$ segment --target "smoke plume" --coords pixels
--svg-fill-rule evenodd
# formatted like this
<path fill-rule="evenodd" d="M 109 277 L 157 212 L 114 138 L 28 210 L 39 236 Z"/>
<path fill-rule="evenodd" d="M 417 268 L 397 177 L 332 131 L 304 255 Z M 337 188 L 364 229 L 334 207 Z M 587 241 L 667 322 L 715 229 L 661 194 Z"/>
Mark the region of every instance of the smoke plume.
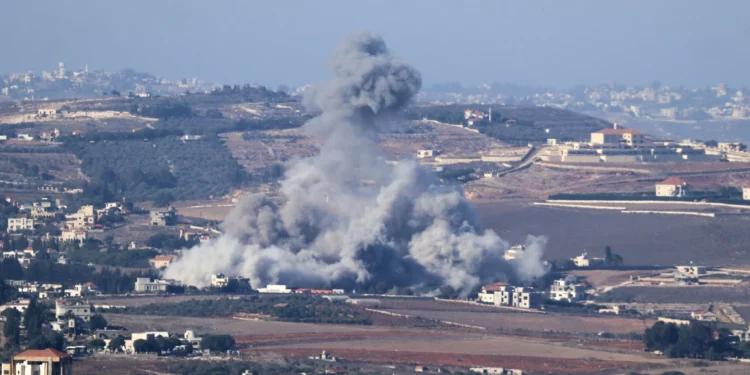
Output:
<path fill-rule="evenodd" d="M 531 279 L 545 273 L 539 259 L 545 240 L 532 239 L 516 269 L 502 258 L 509 245 L 493 231 L 482 229 L 461 190 L 439 184 L 435 177 L 411 160 L 392 166 L 387 164 L 376 146 L 376 137 L 388 119 L 399 114 L 421 88 L 421 77 L 418 71 L 390 54 L 383 39 L 373 34 L 358 34 L 344 40 L 331 55 L 329 66 L 333 79 L 305 90 L 303 105 L 320 114 L 304 126 L 324 138 L 319 155 L 289 163 L 281 188 L 285 203 L 278 205 L 261 195 L 246 195 L 223 222 L 223 236 L 185 251 L 182 256 L 166 270 L 165 277 L 178 279 L 190 285 L 206 286 L 212 273 L 221 273 L 248 277 L 254 289 L 272 283 L 311 287 L 370 285 L 380 284 L 404 286 L 449 286 L 466 293 L 483 283 L 512 279 L 517 280 Z"/>

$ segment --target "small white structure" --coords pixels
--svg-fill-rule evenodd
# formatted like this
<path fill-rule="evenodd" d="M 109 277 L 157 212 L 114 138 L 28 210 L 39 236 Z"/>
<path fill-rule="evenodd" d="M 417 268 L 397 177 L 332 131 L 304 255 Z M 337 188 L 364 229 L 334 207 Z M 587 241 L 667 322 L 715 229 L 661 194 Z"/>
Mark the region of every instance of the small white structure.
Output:
<path fill-rule="evenodd" d="M 173 255 L 159 255 L 155 257 L 150 259 L 149 258 L 149 263 L 152 267 L 156 269 L 160 269 L 164 268 L 168 266 L 173 262 L 177 260 L 177 256 Z"/>
<path fill-rule="evenodd" d="M 693 276 L 705 275 L 707 272 L 707 268 L 704 266 L 682 265 L 680 266 L 676 266 L 677 271 L 680 273 L 684 275 Z"/>
<path fill-rule="evenodd" d="M 319 356 L 313 356 L 309 357 L 310 359 L 315 360 L 319 360 L 333 362 L 337 362 L 339 358 L 329 355 L 326 351 L 322 351 L 322 354 Z"/>
<path fill-rule="evenodd" d="M 657 197 L 683 197 L 687 195 L 688 189 L 688 183 L 678 177 L 670 177 L 665 180 L 655 185 L 655 191 Z"/>
<path fill-rule="evenodd" d="M 574 262 L 576 267 L 582 268 L 586 268 L 598 265 L 604 263 L 604 258 L 588 258 L 587 253 L 585 252 L 579 256 L 570 259 Z"/>
<path fill-rule="evenodd" d="M 539 301 L 539 295 L 532 288 L 524 287 L 516 287 L 513 289 L 512 302 L 512 307 L 524 308 L 529 309 L 538 305 Z"/>
<path fill-rule="evenodd" d="M 63 242 L 74 242 L 83 243 L 87 238 L 87 232 L 82 229 L 66 229 L 61 232 L 60 241 Z"/>
<path fill-rule="evenodd" d="M 152 281 L 150 278 L 137 278 L 135 284 L 134 291 L 140 293 L 145 293 L 166 292 L 169 286 L 178 286 L 182 284 L 178 281 L 174 280 L 170 280 L 156 279 Z"/>
<path fill-rule="evenodd" d="M 743 200 L 750 200 L 750 186 L 744 186 L 742 189 L 743 196 Z"/>
<path fill-rule="evenodd" d="M 708 311 L 695 311 L 691 312 L 691 318 L 698 321 L 707 322 L 716 322 L 718 321 L 718 317 L 715 313 Z"/>
<path fill-rule="evenodd" d="M 623 309 L 623 307 L 619 305 L 613 305 L 608 307 L 604 308 L 598 310 L 599 313 L 604 314 L 610 314 L 619 315 L 620 313 Z"/>
<path fill-rule="evenodd" d="M 39 110 L 38 108 L 37 114 L 39 117 L 43 117 L 54 116 L 57 114 L 57 110 L 56 109 L 48 108 L 40 108 Z"/>
<path fill-rule="evenodd" d="M 225 275 L 221 273 L 216 273 L 218 274 L 212 274 L 211 277 L 211 286 L 214 287 L 220 288 L 225 287 L 227 286 L 229 282 L 229 278 L 225 276 Z"/>
<path fill-rule="evenodd" d="M 509 249 L 505 251 L 504 255 L 504 259 L 507 261 L 511 261 L 516 259 L 520 257 L 526 249 L 524 245 L 514 245 Z"/>
<path fill-rule="evenodd" d="M 18 134 L 17 138 L 18 140 L 27 141 L 31 141 L 35 138 L 34 137 L 28 134 L 27 134 L 21 133 L 23 134 Z"/>
<path fill-rule="evenodd" d="M 418 150 L 417 152 L 417 156 L 419 159 L 428 158 L 434 157 L 436 154 L 435 150 L 429 149 L 425 149 L 421 150 Z"/>
<path fill-rule="evenodd" d="M 283 294 L 292 293 L 292 290 L 288 288 L 287 287 L 286 285 L 270 284 L 265 288 L 263 288 L 259 289 L 259 293 L 272 293 Z"/>

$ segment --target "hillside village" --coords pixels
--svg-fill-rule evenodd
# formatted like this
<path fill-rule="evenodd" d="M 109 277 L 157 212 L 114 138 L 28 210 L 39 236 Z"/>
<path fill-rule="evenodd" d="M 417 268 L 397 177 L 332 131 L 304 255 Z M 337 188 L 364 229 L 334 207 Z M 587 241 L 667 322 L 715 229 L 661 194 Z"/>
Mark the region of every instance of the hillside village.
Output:
<path fill-rule="evenodd" d="M 539 332 L 553 329 L 549 319 L 597 318 L 596 332 L 571 332 L 554 327 L 565 340 L 595 340 L 616 345 L 644 328 L 619 331 L 635 320 L 669 325 L 721 324 L 720 340 L 730 342 L 731 356 L 742 356 L 749 326 L 730 303 L 674 302 L 657 303 L 629 300 L 622 290 L 636 290 L 643 295 L 666 288 L 736 290 L 748 277 L 746 270 L 712 265 L 678 263 L 648 268 L 620 244 L 614 250 L 578 248 L 575 256 L 562 256 L 553 249 L 543 257 L 549 276 L 526 284 L 497 279 L 465 296 L 445 287 L 432 294 L 390 285 L 361 285 L 354 289 L 314 285 L 251 285 L 246 275 L 214 274 L 206 287 L 201 288 L 165 278 L 162 273 L 186 249 L 219 238 L 223 216 L 245 193 L 264 192 L 283 205 L 276 180 L 283 172 L 284 163 L 297 156 L 317 153 L 317 141 L 298 129 L 308 116 L 295 100 L 280 94 L 269 102 L 246 102 L 247 98 L 262 94 L 254 87 L 230 87 L 211 94 L 193 94 L 175 99 L 141 97 L 32 102 L 0 114 L 11 120 L 0 148 L 1 161 L 10 167 L 3 172 L 2 235 L 3 314 L 6 324 L 40 315 L 33 328 L 4 336 L 16 344 L 15 356 L 3 359 L 14 366 L 42 361 L 85 366 L 147 353 L 172 358 L 200 358 L 210 363 L 217 358 L 240 358 L 270 342 L 287 342 L 271 333 L 249 338 L 231 329 L 208 329 L 191 318 L 252 324 L 295 323 L 339 327 L 350 336 L 362 326 L 378 329 L 394 326 L 414 330 L 438 326 L 450 336 L 461 330 L 507 332 L 492 326 L 509 317 L 539 321 L 539 327 L 513 326 L 516 330 Z M 462 186 L 471 199 L 503 197 L 531 206 L 560 210 L 621 212 L 665 215 L 698 215 L 702 218 L 743 217 L 749 197 L 746 146 L 736 143 L 659 140 L 639 131 L 556 110 L 473 106 L 418 106 L 409 111 L 405 133 L 383 134 L 379 147 L 392 154 L 392 163 L 411 158 L 435 172 L 441 184 Z M 536 364 L 507 361 L 495 365 L 475 359 L 470 364 L 472 371 L 490 373 L 533 373 Z M 350 351 L 330 349 L 338 361 L 321 371 L 357 372 L 362 360 Z M 591 190 L 593 185 L 573 186 L 576 173 L 590 173 L 608 189 L 619 181 L 634 184 L 629 189 Z M 412 357 L 399 361 L 398 372 L 434 372 L 443 367 L 417 365 Z M 531 180 L 560 177 L 559 191 L 535 192 Z M 527 246 L 520 244 L 507 248 L 503 258 L 511 264 L 523 256 Z M 138 323 L 165 315 L 180 323 Z M 314 367 L 334 362 L 302 354 Z M 465 319 L 489 312 L 492 318 L 486 322 Z M 459 309 L 459 316 L 435 314 Z M 259 157 L 238 158 L 247 151 Z M 445 366 L 459 371 L 461 363 Z"/>

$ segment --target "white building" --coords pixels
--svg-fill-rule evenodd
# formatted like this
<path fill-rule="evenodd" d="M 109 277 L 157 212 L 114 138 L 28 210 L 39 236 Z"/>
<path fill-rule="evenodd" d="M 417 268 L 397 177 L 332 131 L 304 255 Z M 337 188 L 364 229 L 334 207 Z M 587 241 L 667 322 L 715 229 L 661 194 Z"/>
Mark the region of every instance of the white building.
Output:
<path fill-rule="evenodd" d="M 48 108 L 41 108 L 37 110 L 37 115 L 41 117 L 54 116 L 57 114 L 57 110 L 56 109 Z"/>
<path fill-rule="evenodd" d="M 484 303 L 493 304 L 499 306 L 504 305 L 508 307 L 511 303 L 510 299 L 512 295 L 512 291 L 513 287 L 504 282 L 498 282 L 482 287 L 482 291 L 478 295 L 478 300 Z"/>
<path fill-rule="evenodd" d="M 75 288 L 64 290 L 65 296 L 71 298 L 89 296 L 97 294 L 96 286 L 92 283 L 88 283 L 86 284 L 78 284 L 73 287 Z"/>
<path fill-rule="evenodd" d="M 8 218 L 7 227 L 7 232 L 14 232 L 28 230 L 34 230 L 34 219 L 30 218 L 25 215 L 21 215 L 20 217 L 12 218 Z"/>
<path fill-rule="evenodd" d="M 743 196 L 743 200 L 750 200 L 750 186 L 745 186 L 742 188 Z"/>
<path fill-rule="evenodd" d="M 84 242 L 87 238 L 87 232 L 82 229 L 66 229 L 61 232 L 60 238 L 61 242 L 76 242 L 80 243 Z"/>
<path fill-rule="evenodd" d="M 177 260 L 177 256 L 173 255 L 159 255 L 155 257 L 150 259 L 149 260 L 149 264 L 156 269 L 161 269 L 169 266 L 173 262 Z"/>
<path fill-rule="evenodd" d="M 539 302 L 539 295 L 533 289 L 526 287 L 516 287 L 513 289 L 512 300 L 512 307 L 524 308 L 528 309 L 537 306 Z"/>
<path fill-rule="evenodd" d="M 522 255 L 525 250 L 525 246 L 523 245 L 515 245 L 510 248 L 511 249 L 506 250 L 504 254 L 504 258 L 506 261 L 510 261 L 514 260 L 518 258 Z"/>
<path fill-rule="evenodd" d="M 429 158 L 434 157 L 436 153 L 435 150 L 429 149 L 424 149 L 422 150 L 418 150 L 417 155 L 418 158 L 420 159 L 425 158 Z"/>
<path fill-rule="evenodd" d="M 625 145 L 632 147 L 643 145 L 645 142 L 644 134 L 638 130 L 617 128 L 615 124 L 615 128 L 611 129 L 604 129 L 591 133 L 590 143 L 593 145 L 605 145 L 614 146 Z"/>
<path fill-rule="evenodd" d="M 573 302 L 585 299 L 585 289 L 583 285 L 572 282 L 565 279 L 555 280 L 550 290 L 550 299 L 557 301 L 564 301 Z"/>
<path fill-rule="evenodd" d="M 694 276 L 704 275 L 708 272 L 706 266 L 683 265 L 681 266 L 676 266 L 677 271 L 683 275 Z"/>
<path fill-rule="evenodd" d="M 62 318 L 67 314 L 70 313 L 76 317 L 81 319 L 86 322 L 90 321 L 91 317 L 93 314 L 93 308 L 90 304 L 86 304 L 79 302 L 74 303 L 70 303 L 65 300 L 56 300 L 56 304 L 55 315 L 58 320 Z"/>
<path fill-rule="evenodd" d="M 93 226 L 97 220 L 96 211 L 92 205 L 87 205 L 81 207 L 75 214 L 66 215 L 66 223 L 68 228 L 77 229 L 81 229 Z"/>
<path fill-rule="evenodd" d="M 227 286 L 229 282 L 229 278 L 223 274 L 221 273 L 217 273 L 219 274 L 212 274 L 211 277 L 211 286 L 214 287 L 220 288 L 225 287 Z"/>
<path fill-rule="evenodd" d="M 683 197 L 687 195 L 688 189 L 688 183 L 678 177 L 670 177 L 665 180 L 655 185 L 656 197 Z"/>
<path fill-rule="evenodd" d="M 12 302 L 1 305 L 0 306 L 0 312 L 10 308 L 15 309 L 21 313 L 25 312 L 26 309 L 29 305 L 30 301 L 26 299 L 22 299 L 24 300 L 20 300 L 17 302 Z"/>
<path fill-rule="evenodd" d="M 718 321 L 718 317 L 715 313 L 708 311 L 695 311 L 691 312 L 691 318 L 698 321 L 709 322 L 716 322 Z"/>
<path fill-rule="evenodd" d="M 259 293 L 276 293 L 281 294 L 292 293 L 292 290 L 286 287 L 288 286 L 284 285 L 278 285 L 270 284 L 265 288 L 263 288 L 259 289 Z"/>
<path fill-rule="evenodd" d="M 137 278 L 134 287 L 134 291 L 138 293 L 145 293 L 166 292 L 169 286 L 178 286 L 182 284 L 178 281 L 174 280 L 169 280 L 157 279 L 152 281 L 150 278 Z"/>
<path fill-rule="evenodd" d="M 587 253 L 585 252 L 579 256 L 570 259 L 574 262 L 576 267 L 585 268 L 594 266 L 599 265 L 604 263 L 604 258 L 588 258 Z"/>

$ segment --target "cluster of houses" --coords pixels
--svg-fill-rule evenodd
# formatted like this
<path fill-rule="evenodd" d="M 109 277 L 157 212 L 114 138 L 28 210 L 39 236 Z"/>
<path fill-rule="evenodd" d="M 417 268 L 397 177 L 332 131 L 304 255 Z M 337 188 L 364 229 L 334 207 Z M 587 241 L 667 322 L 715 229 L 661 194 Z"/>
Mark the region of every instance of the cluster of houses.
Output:
<path fill-rule="evenodd" d="M 65 219 L 61 226 L 61 235 L 57 238 L 61 242 L 76 242 L 81 243 L 87 239 L 87 232 L 92 231 L 100 231 L 104 230 L 104 226 L 98 222 L 99 218 L 112 212 L 128 213 L 120 202 L 107 202 L 104 208 L 96 209 L 91 205 L 87 205 L 81 206 L 77 212 L 65 215 Z M 8 218 L 7 225 L 7 233 L 14 233 L 34 230 L 36 224 L 41 220 L 54 219 L 66 206 L 62 205 L 59 199 L 53 202 L 45 198 L 29 205 L 25 204 L 13 203 L 24 213 L 17 216 Z M 5 200 L 12 202 L 9 197 Z"/>
<path fill-rule="evenodd" d="M 503 306 L 530 309 L 538 307 L 541 303 L 543 299 L 543 293 L 534 289 L 529 287 L 513 286 L 504 282 L 499 282 L 489 285 L 483 286 L 481 291 L 478 295 L 478 301 L 483 303 L 492 304 L 496 306 Z M 564 301 L 572 303 L 582 301 L 586 299 L 586 284 L 580 283 L 577 278 L 569 276 L 568 278 L 555 280 L 551 286 L 548 298 L 555 301 Z"/>
<path fill-rule="evenodd" d="M 708 154 L 705 149 L 699 148 L 673 142 L 650 142 L 640 130 L 621 128 L 615 123 L 613 128 L 606 128 L 590 134 L 590 142 L 586 143 L 574 142 L 569 142 L 560 151 L 561 161 L 569 163 L 633 163 L 656 162 L 695 162 L 716 161 L 720 160 L 720 155 Z M 548 139 L 547 143 L 551 145 L 558 145 L 557 139 Z"/>
<path fill-rule="evenodd" d="M 482 287 L 482 291 L 478 295 L 478 300 L 484 303 L 493 304 L 496 306 L 507 306 L 528 309 L 537 307 L 542 301 L 540 293 L 532 288 L 528 287 L 513 286 L 504 282 L 498 282 L 493 284 Z"/>
<path fill-rule="evenodd" d="M 62 284 L 46 283 L 33 282 L 21 280 L 5 280 L 6 285 L 15 289 L 20 294 L 41 299 L 64 298 L 81 298 L 97 296 L 101 295 L 101 292 L 95 284 L 91 282 L 83 284 L 77 284 L 68 289 L 64 289 Z M 22 312 L 29 303 L 29 299 L 21 299 L 15 302 L 0 305 L 0 312 L 8 308 L 15 308 Z"/>

